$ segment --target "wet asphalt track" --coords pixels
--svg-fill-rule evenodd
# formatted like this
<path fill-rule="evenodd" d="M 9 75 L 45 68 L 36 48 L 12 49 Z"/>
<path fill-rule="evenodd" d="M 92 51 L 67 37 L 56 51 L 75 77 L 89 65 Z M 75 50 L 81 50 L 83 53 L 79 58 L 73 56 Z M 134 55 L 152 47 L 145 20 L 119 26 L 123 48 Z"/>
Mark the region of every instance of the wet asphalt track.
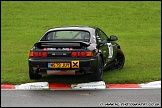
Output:
<path fill-rule="evenodd" d="M 1 90 L 1 107 L 129 107 L 133 106 L 136 107 L 161 107 L 161 88 L 155 89 L 140 89 L 136 88 L 138 89 L 114 89 L 94 90 Z"/>

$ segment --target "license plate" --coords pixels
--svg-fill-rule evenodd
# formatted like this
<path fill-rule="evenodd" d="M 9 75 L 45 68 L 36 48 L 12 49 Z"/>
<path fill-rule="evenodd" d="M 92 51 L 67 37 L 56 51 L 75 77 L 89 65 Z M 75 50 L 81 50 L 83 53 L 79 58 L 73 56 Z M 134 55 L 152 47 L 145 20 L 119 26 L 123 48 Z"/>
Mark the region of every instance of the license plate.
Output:
<path fill-rule="evenodd" d="M 70 68 L 70 63 L 48 63 L 48 68 Z"/>

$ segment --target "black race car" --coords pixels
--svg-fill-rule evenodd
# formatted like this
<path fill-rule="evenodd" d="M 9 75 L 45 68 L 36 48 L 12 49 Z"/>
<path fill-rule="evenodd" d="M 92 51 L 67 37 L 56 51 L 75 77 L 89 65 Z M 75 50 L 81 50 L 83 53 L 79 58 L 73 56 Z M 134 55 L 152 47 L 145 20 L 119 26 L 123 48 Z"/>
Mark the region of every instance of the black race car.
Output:
<path fill-rule="evenodd" d="M 113 36 L 108 37 L 100 28 L 88 26 L 68 26 L 66 27 L 62 27 L 52 28 L 50 29 L 41 37 L 39 41 L 34 44 L 29 53 L 28 66 L 29 64 L 29 73 L 30 79 L 40 79 L 42 76 L 42 74 L 57 75 L 75 75 L 90 74 L 91 77 L 93 81 L 98 81 L 102 80 L 103 70 L 108 68 L 115 69 L 122 69 L 124 65 L 125 60 L 125 56 L 121 50 L 120 45 L 115 42 L 118 38 L 117 37 L 112 35 Z"/>

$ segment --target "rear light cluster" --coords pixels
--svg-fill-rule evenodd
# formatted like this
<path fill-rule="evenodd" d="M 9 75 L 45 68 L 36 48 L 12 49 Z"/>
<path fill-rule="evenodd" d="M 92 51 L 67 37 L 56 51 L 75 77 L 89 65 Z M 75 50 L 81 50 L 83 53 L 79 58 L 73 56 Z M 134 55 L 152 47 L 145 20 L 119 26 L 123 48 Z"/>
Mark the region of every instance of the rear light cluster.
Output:
<path fill-rule="evenodd" d="M 74 57 L 92 57 L 93 55 L 93 53 L 91 52 L 71 52 L 71 56 Z M 29 55 L 31 57 L 47 57 L 47 52 L 30 52 Z"/>
<path fill-rule="evenodd" d="M 93 55 L 93 53 L 91 52 L 71 52 L 71 56 L 74 57 L 92 57 Z"/>
<path fill-rule="evenodd" d="M 30 52 L 29 55 L 31 57 L 47 57 L 47 52 Z"/>

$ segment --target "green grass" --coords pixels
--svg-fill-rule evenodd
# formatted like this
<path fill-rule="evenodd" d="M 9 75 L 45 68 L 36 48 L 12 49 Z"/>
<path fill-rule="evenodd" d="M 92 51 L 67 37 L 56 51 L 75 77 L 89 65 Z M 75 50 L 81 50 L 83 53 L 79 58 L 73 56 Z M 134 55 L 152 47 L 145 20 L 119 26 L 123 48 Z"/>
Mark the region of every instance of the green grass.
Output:
<path fill-rule="evenodd" d="M 29 82 L 35 82 L 38 80 L 30 80 L 28 73 L 28 53 L 33 44 L 39 40 L 46 30 L 50 28 L 59 26 L 78 25 L 83 25 L 96 26 L 102 29 L 108 36 L 113 35 L 118 36 L 119 40 L 117 41 L 121 46 L 126 58 L 125 65 L 123 69 L 119 71 L 105 71 L 103 78 L 106 83 L 140 83 L 158 80 L 161 80 L 161 13 L 161 1 L 65 1 L 1 1 L 1 83 L 6 83 L 19 84 Z M 43 81 L 63 83 L 71 83 L 88 82 L 88 76 L 48 76 L 48 75 L 37 81 Z"/>

